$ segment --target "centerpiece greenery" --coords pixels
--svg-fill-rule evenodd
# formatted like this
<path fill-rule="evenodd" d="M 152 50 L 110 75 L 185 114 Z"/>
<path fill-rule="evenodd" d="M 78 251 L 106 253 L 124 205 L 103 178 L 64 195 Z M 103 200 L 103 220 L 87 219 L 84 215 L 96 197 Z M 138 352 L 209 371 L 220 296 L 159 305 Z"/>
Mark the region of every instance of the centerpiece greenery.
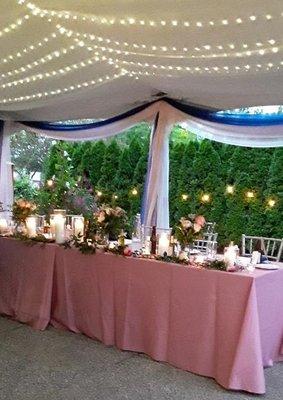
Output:
<path fill-rule="evenodd" d="M 17 226 L 21 224 L 25 225 L 26 221 L 27 218 L 33 214 L 37 207 L 36 204 L 30 201 L 23 199 L 18 199 L 13 203 L 12 210 L 12 217 Z"/>
<path fill-rule="evenodd" d="M 107 205 L 102 205 L 94 214 L 94 222 L 97 228 L 97 234 L 108 235 L 110 240 L 116 240 L 118 237 L 121 231 L 125 229 L 127 222 L 127 214 L 122 208 L 118 207 L 111 207 Z"/>
<path fill-rule="evenodd" d="M 179 222 L 179 223 L 175 228 L 175 236 L 180 244 L 182 249 L 191 244 L 196 240 L 201 237 L 201 234 L 206 222 L 204 217 L 201 215 L 189 215 L 186 217 L 182 217 Z"/>

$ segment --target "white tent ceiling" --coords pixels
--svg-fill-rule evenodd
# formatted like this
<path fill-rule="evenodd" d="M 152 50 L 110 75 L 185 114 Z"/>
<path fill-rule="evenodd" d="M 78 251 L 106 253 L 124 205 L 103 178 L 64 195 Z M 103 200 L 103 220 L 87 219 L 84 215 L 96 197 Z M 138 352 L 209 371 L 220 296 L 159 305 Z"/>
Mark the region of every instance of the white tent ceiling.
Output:
<path fill-rule="evenodd" d="M 283 80 L 283 0 L 277 0 L 126 0 L 0 0 L 1 11 L 0 16 L 0 115 L 3 119 L 26 120 L 56 120 L 80 118 L 108 118 L 128 110 L 140 104 L 153 100 L 163 93 L 172 98 L 209 107 L 223 109 L 255 105 L 282 104 L 283 96 L 282 84 Z"/>

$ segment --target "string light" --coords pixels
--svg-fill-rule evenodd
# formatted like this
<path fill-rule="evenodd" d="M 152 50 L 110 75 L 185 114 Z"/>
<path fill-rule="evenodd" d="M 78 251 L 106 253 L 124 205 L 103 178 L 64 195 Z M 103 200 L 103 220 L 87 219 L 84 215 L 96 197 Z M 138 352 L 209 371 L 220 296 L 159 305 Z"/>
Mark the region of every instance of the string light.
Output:
<path fill-rule="evenodd" d="M 105 43 L 106 45 L 103 51 L 115 52 L 118 54 L 122 53 L 126 55 L 133 54 L 131 55 L 150 56 L 156 56 L 156 54 L 149 53 L 145 54 L 146 53 L 131 52 L 129 48 L 139 49 L 144 50 L 161 52 L 158 57 L 181 58 L 210 58 L 234 57 L 235 53 L 224 53 L 214 54 L 216 53 L 207 54 L 203 53 L 199 55 L 185 55 L 184 53 L 196 51 L 200 53 L 201 48 L 197 46 L 190 50 L 186 47 L 178 48 L 175 46 L 163 46 L 153 44 L 151 45 L 147 45 L 143 43 L 133 43 L 123 42 L 103 37 L 88 33 L 82 33 L 68 29 L 60 24 L 57 24 L 56 27 L 60 33 L 69 37 L 74 36 L 81 38 L 88 39 L 97 43 Z M 255 43 L 255 47 L 253 50 L 238 52 L 236 54 L 239 57 L 251 56 L 252 54 L 261 55 L 262 51 L 257 48 L 258 47 Z M 225 48 L 220 45 L 214 46 L 210 44 L 207 44 L 202 46 L 205 50 L 209 50 L 215 47 L 221 50 Z M 266 47 L 263 54 L 277 51 L 270 47 Z M 225 46 L 230 49 L 235 49 L 235 43 L 231 43 Z M 119 50 L 108 46 L 110 44 L 119 46 Z M 163 53 L 176 52 L 178 54 L 165 54 Z M 247 48 L 248 44 L 243 44 L 243 48 Z M 127 49 L 121 51 L 121 47 Z M 269 40 L 268 44 L 273 44 Z"/>
<path fill-rule="evenodd" d="M 20 28 L 24 22 L 25 22 L 30 18 L 29 14 L 24 15 L 24 17 L 20 18 L 19 18 L 14 22 L 10 24 L 0 31 L 0 37 L 2 37 L 6 34 L 10 32 L 14 31 Z"/>
<path fill-rule="evenodd" d="M 53 90 L 35 93 L 28 95 L 16 97 L 10 98 L 12 97 L 0 99 L 0 104 L 5 104 L 13 102 L 18 102 L 49 97 L 50 96 L 56 96 L 63 93 L 70 92 L 74 91 L 75 89 L 79 89 L 83 87 L 85 88 L 91 86 L 99 86 L 113 80 L 125 75 L 128 71 L 123 69 L 118 73 L 111 76 L 107 75 L 102 78 L 102 77 L 95 80 L 85 81 L 81 83 L 74 84 L 70 86 Z"/>
<path fill-rule="evenodd" d="M 48 187 L 52 187 L 54 183 L 52 179 L 48 179 L 50 180 L 46 180 L 48 181 L 46 182 Z"/>
<path fill-rule="evenodd" d="M 136 196 L 138 193 L 137 189 L 135 187 L 133 190 L 132 188 L 132 192 L 131 190 L 132 195 Z"/>
<path fill-rule="evenodd" d="M 229 194 L 233 194 L 234 192 L 234 186 L 232 185 L 227 185 L 226 188 L 226 192 Z"/>
<path fill-rule="evenodd" d="M 97 191 L 97 196 L 100 197 L 101 197 L 103 193 L 101 191 Z"/>
<path fill-rule="evenodd" d="M 273 207 L 275 206 L 276 202 L 274 199 L 268 199 L 268 206 L 272 208 Z"/>
<path fill-rule="evenodd" d="M 48 72 L 44 72 L 40 73 L 20 79 L 2 84 L 0 87 L 4 89 L 8 87 L 15 86 L 19 84 L 26 84 L 35 82 L 38 80 L 46 79 L 51 78 L 58 75 L 65 75 L 79 68 L 81 69 L 93 65 L 94 62 L 103 61 L 107 60 L 107 58 L 105 57 L 100 57 L 96 55 L 94 57 L 83 60 L 78 63 L 73 64 L 62 67 L 57 70 L 53 70 Z"/>
<path fill-rule="evenodd" d="M 255 197 L 255 193 L 252 191 L 247 191 L 246 193 L 246 197 L 249 199 L 254 198 Z"/>
<path fill-rule="evenodd" d="M 201 197 L 202 202 L 205 202 L 203 203 L 208 202 L 210 201 L 210 195 L 208 194 L 203 194 Z"/>
<path fill-rule="evenodd" d="M 103 25 L 113 25 L 113 24 L 125 26 L 137 25 L 148 26 L 154 28 L 167 25 L 174 28 L 181 26 L 188 28 L 194 28 L 192 21 L 172 19 L 173 20 L 155 20 L 151 19 L 147 21 L 143 19 L 139 19 L 133 16 L 129 16 L 121 19 L 115 18 L 110 18 L 94 15 L 74 13 L 67 11 L 58 11 L 46 9 L 42 9 L 36 5 L 30 2 L 26 3 L 26 1 L 18 0 L 18 4 L 23 5 L 35 16 L 51 18 L 50 17 L 61 19 L 71 19 L 76 21 L 81 20 Z M 227 18 L 220 21 L 219 20 L 203 21 L 197 21 L 195 25 L 198 28 L 220 26 L 218 25 L 227 26 L 230 24 L 240 24 L 244 22 L 241 18 L 239 18 L 228 20 Z M 246 23 L 250 22 L 251 23 L 258 19 L 258 15 L 252 15 L 245 19 Z M 266 14 L 263 18 L 270 20 L 273 18 L 271 14 Z"/>
<path fill-rule="evenodd" d="M 188 201 L 188 195 L 186 194 L 182 194 L 181 198 L 182 196 L 182 200 L 186 201 L 187 199 Z"/>
<path fill-rule="evenodd" d="M 48 36 L 43 38 L 39 41 L 28 46 L 19 51 L 19 50 L 15 53 L 14 54 L 10 54 L 6 56 L 0 60 L 0 64 L 7 64 L 15 60 L 16 59 L 21 58 L 25 55 L 35 51 L 36 50 L 57 37 L 57 34 L 54 32 Z"/>
<path fill-rule="evenodd" d="M 59 58 L 77 49 L 78 45 L 77 44 L 73 44 L 69 46 L 69 47 L 56 50 L 34 61 L 23 66 L 20 66 L 16 69 L 1 74 L 1 78 L 6 78 L 12 76 L 18 75 L 29 70 L 31 70 L 37 67 L 41 64 L 45 64 L 54 59 L 55 58 Z"/>

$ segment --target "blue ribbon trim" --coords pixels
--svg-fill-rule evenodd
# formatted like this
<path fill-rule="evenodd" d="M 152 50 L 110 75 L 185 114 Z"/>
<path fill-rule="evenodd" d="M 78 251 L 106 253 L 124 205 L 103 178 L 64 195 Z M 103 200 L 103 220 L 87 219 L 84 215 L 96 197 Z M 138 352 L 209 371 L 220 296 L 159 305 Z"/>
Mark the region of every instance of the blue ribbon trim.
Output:
<path fill-rule="evenodd" d="M 165 101 L 170 105 L 190 116 L 196 117 L 203 120 L 223 124 L 241 126 L 264 126 L 283 125 L 283 114 L 276 114 L 272 115 L 262 114 L 233 114 L 224 112 L 218 113 L 222 110 L 210 109 L 194 105 L 182 103 L 173 99 L 164 97 L 164 98 L 149 102 L 128 111 L 119 115 L 106 120 L 83 124 L 76 125 L 70 124 L 66 125 L 53 122 L 42 122 L 34 121 L 28 122 L 26 121 L 20 122 L 28 127 L 51 131 L 78 131 L 102 127 L 129 117 L 145 109 L 154 103 L 161 100 Z"/>

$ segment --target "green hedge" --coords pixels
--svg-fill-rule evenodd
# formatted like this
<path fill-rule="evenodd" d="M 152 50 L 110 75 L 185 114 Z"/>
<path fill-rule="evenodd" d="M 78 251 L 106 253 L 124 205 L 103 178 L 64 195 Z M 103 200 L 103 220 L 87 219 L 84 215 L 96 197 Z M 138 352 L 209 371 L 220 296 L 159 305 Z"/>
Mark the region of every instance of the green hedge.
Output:
<path fill-rule="evenodd" d="M 283 148 L 273 149 L 264 149 L 237 147 L 204 140 L 192 140 L 192 136 L 185 135 L 181 128 L 175 128 L 179 131 L 172 135 L 170 146 L 170 224 L 175 224 L 180 217 L 188 213 L 201 213 L 209 220 L 217 223 L 220 244 L 224 245 L 231 240 L 239 243 L 242 233 L 253 235 L 264 235 L 270 237 L 283 237 L 282 208 L 283 180 Z M 60 142 L 53 146 L 46 161 L 44 170 L 46 180 L 56 176 L 58 194 L 52 194 L 57 206 L 62 206 L 62 200 L 68 191 L 66 184 L 73 186 L 85 180 L 87 186 L 103 193 L 100 200 L 114 202 L 124 208 L 132 218 L 139 210 L 146 171 L 150 132 L 147 124 L 141 124 L 125 135 L 113 140 L 74 144 Z M 226 184 L 234 185 L 234 194 L 226 194 Z M 201 200 L 203 194 L 209 194 L 211 200 L 206 203 Z M 254 192 L 255 198 L 248 199 L 245 193 L 249 190 Z M 272 209 L 266 201 L 271 198 L 277 201 Z M 47 205 L 46 192 L 50 189 L 43 189 L 41 195 Z M 139 191 L 135 197 L 131 192 L 134 187 Z M 183 200 L 183 194 L 187 194 L 187 199 Z"/>

